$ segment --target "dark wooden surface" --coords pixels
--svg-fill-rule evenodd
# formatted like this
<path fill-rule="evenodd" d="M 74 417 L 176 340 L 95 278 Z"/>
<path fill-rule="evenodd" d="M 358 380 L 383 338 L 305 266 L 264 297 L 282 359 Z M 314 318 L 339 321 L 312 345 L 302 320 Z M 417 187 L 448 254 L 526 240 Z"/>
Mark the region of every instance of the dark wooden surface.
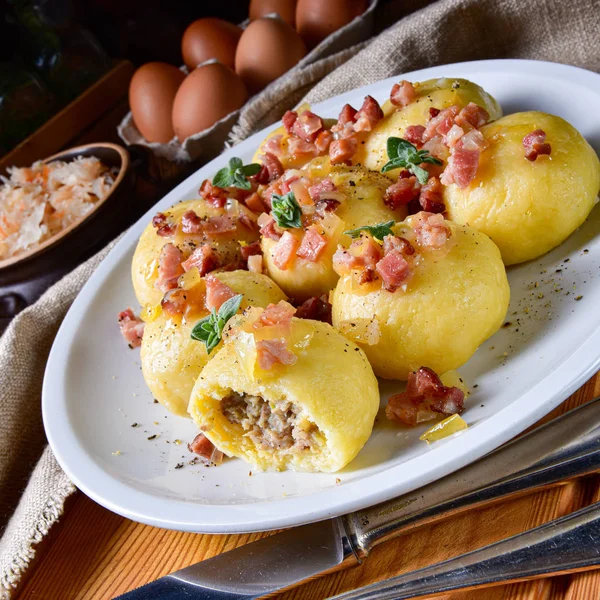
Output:
<path fill-rule="evenodd" d="M 28 166 L 33 162 L 49 156 L 66 146 L 76 146 L 73 142 L 84 131 L 95 124 L 100 124 L 104 131 L 108 131 L 108 122 L 104 120 L 107 113 L 126 98 L 128 85 L 134 71 L 134 65 L 128 61 L 118 61 L 111 70 L 76 99 L 61 110 L 37 130 L 8 153 L 0 158 L 0 173 L 8 166 Z M 94 139 L 89 141 L 119 141 L 115 130 L 111 134 L 112 139 Z"/>
<path fill-rule="evenodd" d="M 66 238 L 64 244 L 58 244 L 49 250 L 17 264 L 0 270 L 0 335 L 14 316 L 34 301 L 50 286 L 102 248 L 134 222 L 189 173 L 198 168 L 200 164 L 174 165 L 161 163 L 159 170 L 151 155 L 141 148 L 129 148 L 132 168 L 126 179 L 101 209 Z M 127 61 L 119 61 L 105 76 L 8 154 L 0 158 L 0 174 L 9 166 L 26 166 L 68 148 L 101 142 L 110 142 L 123 145 L 117 133 L 117 126 L 128 111 L 127 100 L 129 81 L 134 71 L 133 65 Z"/>

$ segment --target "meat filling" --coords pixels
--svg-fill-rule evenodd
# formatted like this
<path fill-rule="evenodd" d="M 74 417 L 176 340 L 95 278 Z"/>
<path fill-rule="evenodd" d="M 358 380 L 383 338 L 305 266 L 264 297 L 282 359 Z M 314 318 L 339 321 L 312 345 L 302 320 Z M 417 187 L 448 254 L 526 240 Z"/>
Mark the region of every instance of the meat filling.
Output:
<path fill-rule="evenodd" d="M 267 402 L 262 397 L 232 392 L 220 401 L 221 411 L 230 423 L 240 425 L 259 450 L 269 450 L 288 451 L 292 453 L 297 453 L 316 448 L 318 428 L 301 416 L 297 406 L 286 400 L 281 400 L 274 402 Z"/>

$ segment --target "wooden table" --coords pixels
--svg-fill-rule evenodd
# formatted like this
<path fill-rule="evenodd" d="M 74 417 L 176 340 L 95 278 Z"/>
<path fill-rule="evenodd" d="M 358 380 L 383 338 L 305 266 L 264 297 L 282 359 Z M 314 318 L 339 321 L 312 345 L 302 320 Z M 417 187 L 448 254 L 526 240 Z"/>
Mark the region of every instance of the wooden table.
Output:
<path fill-rule="evenodd" d="M 205 535 L 170 531 L 136 523 L 108 511 L 78 492 L 70 501 L 63 517 L 40 548 L 39 557 L 17 596 L 17 600 L 103 600 L 111 598 L 173 571 L 268 535 L 263 533 L 240 535 Z M 435 563 L 518 533 L 578 509 L 600 499 L 600 477 L 589 477 L 552 489 L 451 518 L 432 526 L 420 528 L 376 548 L 360 567 L 318 579 L 277 596 L 279 600 L 321 600 L 335 594 Z M 446 600 L 598 600 L 600 596 L 600 570 L 579 574 L 440 596 Z M 600 394 L 600 373 L 543 420 L 550 419 Z"/>
<path fill-rule="evenodd" d="M 15 596 L 19 600 L 106 600 L 171 572 L 270 534 L 230 535 L 200 535 L 164 530 L 136 523 L 107 511 L 81 493 L 76 493 L 68 502 L 63 517 L 37 549 L 36 560 Z M 538 493 L 452 518 L 435 525 L 418 529 L 375 549 L 362 566 L 319 579 L 277 596 L 281 600 L 317 600 L 443 560 L 529 529 L 600 499 L 599 478 L 591 477 L 548 491 Z M 440 596 L 446 600 L 598 600 L 600 596 L 600 570 L 576 575 Z M 104 104 L 102 116 L 92 124 L 85 120 L 89 109 L 79 111 L 74 127 L 86 128 L 77 135 L 61 140 L 61 145 L 101 141 L 117 141 L 115 128 L 127 109 L 125 98 L 131 67 L 121 62 L 101 86 L 115 88 L 115 81 L 119 82 L 121 93 L 114 96 L 111 104 Z M 596 375 L 565 403 L 544 420 L 551 418 L 600 394 L 600 377 Z M 47 135 L 19 149 L 19 159 L 28 162 L 58 149 L 44 147 Z M 165 191 L 165 186 L 139 179 L 137 191 L 157 200 Z M 61 115 L 58 123 L 50 124 L 50 132 L 64 132 L 64 120 L 72 117 Z"/>

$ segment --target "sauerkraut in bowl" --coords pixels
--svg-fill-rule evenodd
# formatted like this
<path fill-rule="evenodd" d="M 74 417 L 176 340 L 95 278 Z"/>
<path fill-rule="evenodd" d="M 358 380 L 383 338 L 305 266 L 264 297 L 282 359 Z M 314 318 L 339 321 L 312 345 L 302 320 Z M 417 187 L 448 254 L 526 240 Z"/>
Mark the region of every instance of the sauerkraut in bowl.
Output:
<path fill-rule="evenodd" d="M 94 156 L 80 156 L 68 162 L 58 160 L 47 163 L 40 161 L 36 162 L 30 167 L 12 167 L 8 169 L 8 177 L 0 176 L 2 183 L 0 187 L 0 262 L 22 255 L 34 249 L 66 229 L 78 223 L 90 213 L 98 203 L 104 200 L 110 193 L 117 175 L 116 170 L 107 166 Z"/>

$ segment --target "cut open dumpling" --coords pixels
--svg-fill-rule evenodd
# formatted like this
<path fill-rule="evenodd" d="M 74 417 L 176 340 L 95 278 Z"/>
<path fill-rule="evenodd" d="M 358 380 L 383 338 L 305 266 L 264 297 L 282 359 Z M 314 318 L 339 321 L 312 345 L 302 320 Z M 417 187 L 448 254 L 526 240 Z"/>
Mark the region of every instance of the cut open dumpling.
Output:
<path fill-rule="evenodd" d="M 189 411 L 201 431 L 223 453 L 243 459 L 260 470 L 285 470 L 334 472 L 342 468 L 356 456 L 370 435 L 379 405 L 378 383 L 364 352 L 326 323 L 292 317 L 294 308 L 281 302 L 264 310 L 252 309 L 235 319 L 222 348 L 208 364 L 198 379 L 191 396 Z"/>

